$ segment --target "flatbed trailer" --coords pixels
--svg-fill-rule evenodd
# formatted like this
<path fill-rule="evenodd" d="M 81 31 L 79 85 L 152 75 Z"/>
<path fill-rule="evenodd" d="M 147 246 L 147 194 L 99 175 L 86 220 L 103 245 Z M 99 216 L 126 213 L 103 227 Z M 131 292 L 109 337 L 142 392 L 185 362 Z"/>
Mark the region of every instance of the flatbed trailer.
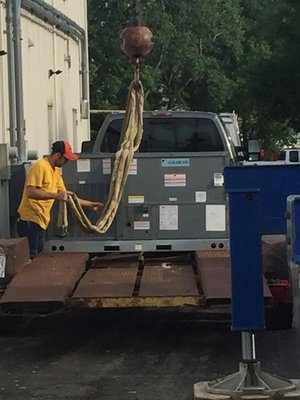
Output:
<path fill-rule="evenodd" d="M 143 253 L 99 256 L 89 258 L 88 253 L 71 253 L 55 254 L 43 253 L 30 262 L 21 267 L 4 292 L 0 300 L 0 306 L 3 312 L 11 314 L 26 313 L 48 314 L 60 311 L 82 309 L 117 308 L 178 308 L 185 309 L 196 308 L 198 312 L 222 314 L 229 314 L 230 310 L 231 287 L 230 276 L 230 259 L 228 250 L 217 251 L 208 251 L 188 252 L 172 255 L 142 254 Z M 265 282 L 265 294 L 266 302 L 270 302 L 273 296 Z"/>

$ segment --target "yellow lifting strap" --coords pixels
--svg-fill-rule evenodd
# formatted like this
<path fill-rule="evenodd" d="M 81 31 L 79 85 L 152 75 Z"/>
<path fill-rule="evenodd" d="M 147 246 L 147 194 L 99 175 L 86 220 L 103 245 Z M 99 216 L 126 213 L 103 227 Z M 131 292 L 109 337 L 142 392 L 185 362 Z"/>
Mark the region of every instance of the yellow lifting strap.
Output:
<path fill-rule="evenodd" d="M 143 135 L 143 120 L 144 98 L 144 93 L 142 85 L 140 81 L 138 83 L 134 80 L 130 85 L 123 125 L 121 135 L 119 148 L 115 155 L 115 159 L 110 186 L 108 199 L 99 219 L 94 226 L 88 218 L 79 202 L 78 198 L 74 193 L 69 199 L 69 204 L 76 218 L 84 230 L 90 233 L 105 233 L 111 225 L 117 212 L 119 205 L 121 201 L 125 185 L 127 180 L 129 168 L 135 153 L 138 149 Z M 66 202 L 61 202 L 60 207 L 57 225 L 61 227 L 65 233 L 68 225 L 67 214 L 67 207 Z"/>

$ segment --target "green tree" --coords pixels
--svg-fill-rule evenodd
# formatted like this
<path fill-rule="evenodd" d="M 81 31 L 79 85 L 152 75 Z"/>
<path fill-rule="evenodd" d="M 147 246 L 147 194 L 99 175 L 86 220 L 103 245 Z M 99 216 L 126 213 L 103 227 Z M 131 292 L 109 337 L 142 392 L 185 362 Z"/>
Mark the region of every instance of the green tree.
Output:
<path fill-rule="evenodd" d="M 300 5 L 297 1 L 285 0 L 264 0 L 263 2 L 255 0 L 241 0 L 246 27 L 244 49 L 244 55 L 238 69 L 238 77 L 235 96 L 238 100 L 237 112 L 243 117 L 243 130 L 247 137 L 257 137 L 262 139 L 265 147 L 271 149 L 285 145 L 295 144 L 295 134 L 299 129 L 298 111 L 299 97 L 297 89 L 300 77 L 298 53 L 300 37 L 297 27 L 300 21 Z"/>
<path fill-rule="evenodd" d="M 226 103 L 230 102 L 235 84 L 234 70 L 242 52 L 243 26 L 239 6 L 239 0 L 192 0 L 185 2 L 178 0 L 150 0 L 141 2 L 144 23 L 153 31 L 155 44 L 153 52 L 148 58 L 142 72 L 142 77 L 146 92 L 146 107 L 157 108 L 165 101 L 171 107 L 194 109 L 222 110 Z M 124 105 L 127 89 L 132 71 L 125 56 L 120 53 L 119 36 L 123 27 L 132 24 L 132 2 L 120 1 L 99 2 L 95 0 L 89 0 L 89 27 L 92 107 L 109 107 L 118 108 Z"/>
<path fill-rule="evenodd" d="M 174 107 L 194 110 L 227 111 L 235 110 L 241 117 L 243 131 L 246 138 L 262 138 L 266 148 L 273 148 L 286 144 L 292 144 L 295 140 L 295 134 L 300 128 L 298 113 L 300 98 L 298 87 L 300 83 L 300 61 L 298 56 L 300 43 L 300 2 L 296 0 L 215 0 L 140 0 L 143 21 L 154 33 L 154 50 L 147 58 L 142 70 L 142 80 L 145 88 L 147 109 L 156 109 L 163 106 L 170 108 Z M 133 9 L 134 1 L 116 0 L 102 1 L 88 0 L 91 94 L 91 103 L 93 108 L 110 109 L 124 108 L 129 84 L 133 76 L 133 69 L 125 55 L 121 53 L 119 36 L 123 28 L 133 24 Z"/>

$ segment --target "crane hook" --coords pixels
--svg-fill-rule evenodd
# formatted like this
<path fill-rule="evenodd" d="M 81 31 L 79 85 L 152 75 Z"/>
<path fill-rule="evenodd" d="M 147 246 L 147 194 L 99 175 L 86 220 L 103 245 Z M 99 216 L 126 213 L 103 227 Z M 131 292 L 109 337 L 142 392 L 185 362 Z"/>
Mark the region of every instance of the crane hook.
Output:
<path fill-rule="evenodd" d="M 134 77 L 135 87 L 138 88 L 139 86 L 140 74 L 140 67 L 146 56 L 151 52 L 153 47 L 153 43 L 152 39 L 153 37 L 152 33 L 148 27 L 141 25 L 140 0 L 136 0 L 134 9 L 135 19 L 136 25 L 127 27 L 123 29 L 120 36 L 121 42 L 121 48 L 124 53 L 130 58 L 130 62 L 134 65 Z"/>

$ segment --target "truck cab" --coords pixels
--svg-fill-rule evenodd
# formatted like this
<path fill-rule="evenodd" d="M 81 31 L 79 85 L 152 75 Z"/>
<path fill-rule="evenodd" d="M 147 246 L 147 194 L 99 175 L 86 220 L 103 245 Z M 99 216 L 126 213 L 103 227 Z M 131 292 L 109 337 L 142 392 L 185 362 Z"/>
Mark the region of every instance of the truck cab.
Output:
<path fill-rule="evenodd" d="M 144 112 L 144 131 L 142 141 L 139 150 L 140 153 L 181 153 L 192 152 L 227 151 L 234 160 L 234 151 L 226 131 L 222 125 L 222 121 L 217 114 L 211 113 L 187 111 L 155 111 L 153 112 Z M 106 118 L 98 133 L 93 149 L 92 153 L 115 153 L 118 148 L 124 114 L 122 113 L 113 113 Z"/>

